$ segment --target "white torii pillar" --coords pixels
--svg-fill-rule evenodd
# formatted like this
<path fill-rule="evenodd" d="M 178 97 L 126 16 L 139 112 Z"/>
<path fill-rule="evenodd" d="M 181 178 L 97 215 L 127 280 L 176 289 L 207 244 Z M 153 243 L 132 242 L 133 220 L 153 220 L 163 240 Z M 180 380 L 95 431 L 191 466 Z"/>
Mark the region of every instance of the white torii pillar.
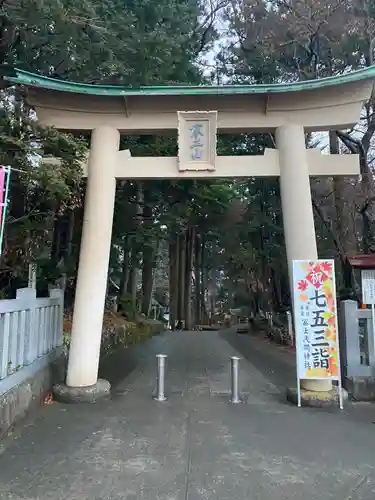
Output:
<path fill-rule="evenodd" d="M 71 338 L 66 384 L 59 384 L 54 390 L 56 397 L 69 402 L 82 401 L 93 401 L 101 396 L 109 394 L 110 388 L 109 382 L 97 379 L 100 353 L 102 330 L 111 242 L 116 186 L 116 160 L 119 149 L 120 134 L 117 129 L 106 126 L 101 126 L 92 131 L 88 170 L 88 175 L 86 192 L 82 235 Z"/>
<path fill-rule="evenodd" d="M 280 185 L 282 209 L 289 275 L 291 287 L 291 294 L 293 294 L 292 272 L 293 260 L 316 260 L 318 256 L 310 183 L 308 159 L 305 141 L 304 126 L 292 123 L 287 123 L 276 129 L 276 142 L 279 153 L 280 171 Z M 329 392 L 332 388 L 332 381 L 310 380 L 302 380 L 300 386 L 306 390 L 317 392 Z"/>

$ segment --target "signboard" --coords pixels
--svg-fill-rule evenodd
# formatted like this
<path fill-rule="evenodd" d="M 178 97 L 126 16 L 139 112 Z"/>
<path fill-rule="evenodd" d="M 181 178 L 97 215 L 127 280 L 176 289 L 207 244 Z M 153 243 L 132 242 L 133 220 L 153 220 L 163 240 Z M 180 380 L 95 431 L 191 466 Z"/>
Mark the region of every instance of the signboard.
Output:
<path fill-rule="evenodd" d="M 293 261 L 293 282 L 294 312 L 297 359 L 297 369 L 299 404 L 300 407 L 300 379 L 326 380 L 335 380 L 339 382 L 340 406 L 342 408 L 341 374 L 340 369 L 337 314 L 334 260 L 305 260 L 303 261 Z"/>
<path fill-rule="evenodd" d="M 217 111 L 200 111 L 188 112 L 178 111 L 178 163 L 180 171 L 186 171 L 190 170 L 197 171 L 215 171 L 216 151 Z"/>
<path fill-rule="evenodd" d="M 371 305 L 375 304 L 375 270 L 361 270 L 362 293 L 362 302 L 367 305 Z"/>
<path fill-rule="evenodd" d="M 375 344 L 375 270 L 371 269 L 361 270 L 361 275 L 362 297 L 362 303 L 366 305 L 371 305 L 372 313 L 372 332 L 374 339 L 374 346 Z"/>

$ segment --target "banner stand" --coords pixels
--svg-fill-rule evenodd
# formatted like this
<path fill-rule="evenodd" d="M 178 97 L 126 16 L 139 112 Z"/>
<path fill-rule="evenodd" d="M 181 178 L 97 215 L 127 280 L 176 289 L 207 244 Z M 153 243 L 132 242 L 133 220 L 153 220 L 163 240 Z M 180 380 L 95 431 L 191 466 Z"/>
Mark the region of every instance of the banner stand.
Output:
<path fill-rule="evenodd" d="M 295 336 L 297 371 L 297 406 L 302 407 L 301 380 L 330 381 L 337 382 L 339 408 L 343 410 L 343 392 L 341 375 L 336 293 L 334 265 L 334 260 L 294 260 L 293 265 L 293 308 L 295 328 Z"/>
<path fill-rule="evenodd" d="M 298 407 L 301 407 L 301 393 L 300 380 L 298 374 L 297 375 L 297 383 L 298 399 Z"/>
<path fill-rule="evenodd" d="M 342 384 L 341 375 L 338 380 L 338 384 L 339 398 L 339 406 L 342 411 L 343 409 L 343 395 Z"/>

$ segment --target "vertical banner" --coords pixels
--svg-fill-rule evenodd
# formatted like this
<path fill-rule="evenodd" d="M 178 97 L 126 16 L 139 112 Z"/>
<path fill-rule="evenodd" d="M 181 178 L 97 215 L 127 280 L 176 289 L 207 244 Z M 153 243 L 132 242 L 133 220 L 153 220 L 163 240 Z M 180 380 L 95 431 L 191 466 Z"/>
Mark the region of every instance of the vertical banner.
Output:
<path fill-rule="evenodd" d="M 372 317 L 372 329 L 374 345 L 375 345 L 375 269 L 362 269 L 361 272 L 361 277 L 362 299 L 362 304 L 367 305 L 371 305 Z"/>
<path fill-rule="evenodd" d="M 361 270 L 361 277 L 362 299 L 362 303 L 366 305 L 371 305 L 375 304 L 375 269 L 367 269 L 365 270 Z"/>
<path fill-rule="evenodd" d="M 3 244 L 5 223 L 8 201 L 11 168 L 10 167 L 0 166 L 0 255 L 2 254 L 2 250 Z"/>
<path fill-rule="evenodd" d="M 298 403 L 300 407 L 300 379 L 325 380 L 333 380 L 338 381 L 340 409 L 342 406 L 342 393 L 339 348 L 335 277 L 333 260 L 306 260 L 302 261 L 293 261 L 293 291 L 297 362 Z"/>

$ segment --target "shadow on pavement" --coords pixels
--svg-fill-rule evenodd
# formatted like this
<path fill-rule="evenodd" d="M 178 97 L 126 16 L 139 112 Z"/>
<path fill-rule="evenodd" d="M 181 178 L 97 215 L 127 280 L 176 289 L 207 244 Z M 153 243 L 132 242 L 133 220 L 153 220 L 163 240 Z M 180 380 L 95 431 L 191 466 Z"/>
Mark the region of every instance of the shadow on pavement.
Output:
<path fill-rule="evenodd" d="M 133 346 L 127 349 L 120 347 L 112 354 L 108 355 L 101 360 L 99 368 L 99 377 L 108 380 L 111 384 L 112 387 L 116 387 L 120 382 L 131 374 L 139 364 L 139 360 L 136 352 L 136 346 Z"/>
<path fill-rule="evenodd" d="M 225 340 L 267 378 L 283 393 L 287 387 L 292 387 L 296 385 L 296 374 L 295 369 L 292 363 L 287 363 L 284 357 L 285 353 L 278 352 L 276 345 L 268 344 L 266 340 L 260 339 L 253 334 L 238 334 L 233 330 L 224 330 L 220 332 L 220 336 Z"/>

